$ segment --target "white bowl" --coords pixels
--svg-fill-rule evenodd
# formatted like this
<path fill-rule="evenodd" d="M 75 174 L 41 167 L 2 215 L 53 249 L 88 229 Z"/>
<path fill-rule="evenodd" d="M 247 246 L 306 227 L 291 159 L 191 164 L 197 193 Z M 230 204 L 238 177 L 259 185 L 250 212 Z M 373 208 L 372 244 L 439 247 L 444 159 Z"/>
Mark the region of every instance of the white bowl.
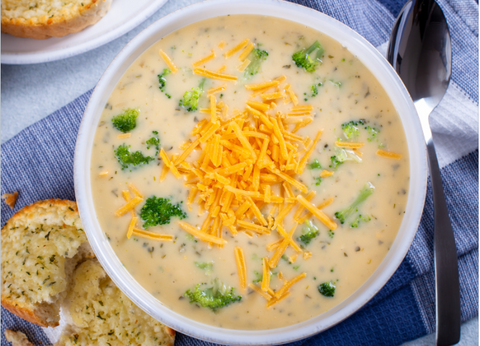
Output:
<path fill-rule="evenodd" d="M 76 197 L 81 217 L 90 243 L 100 262 L 108 274 L 122 291 L 136 304 L 147 313 L 156 319 L 176 330 L 194 337 L 215 343 L 253 345 L 279 344 L 302 339 L 327 329 L 348 317 L 370 300 L 385 284 L 396 270 L 405 256 L 413 239 L 420 221 L 425 199 L 427 175 L 426 150 L 420 124 L 412 101 L 400 78 L 380 53 L 362 37 L 350 28 L 330 17 L 309 8 L 277 0 L 214 0 L 200 3 L 178 10 L 157 21 L 139 34 L 120 52 L 107 69 L 95 88 L 85 112 L 78 135 L 75 156 L 74 176 Z M 347 299 L 329 311 L 304 322 L 282 328 L 260 331 L 231 330 L 207 325 L 185 317 L 169 309 L 137 283 L 121 263 L 104 235 L 96 216 L 90 182 L 90 164 L 94 137 L 98 122 L 108 98 L 118 81 L 129 66 L 149 47 L 163 37 L 189 24 L 209 18 L 229 14 L 253 14 L 274 16 L 307 25 L 334 38 L 359 58 L 374 75 L 385 89 L 400 116 L 406 135 L 410 160 L 410 183 L 408 199 L 404 218 L 392 247 L 380 265 L 369 279 Z"/>

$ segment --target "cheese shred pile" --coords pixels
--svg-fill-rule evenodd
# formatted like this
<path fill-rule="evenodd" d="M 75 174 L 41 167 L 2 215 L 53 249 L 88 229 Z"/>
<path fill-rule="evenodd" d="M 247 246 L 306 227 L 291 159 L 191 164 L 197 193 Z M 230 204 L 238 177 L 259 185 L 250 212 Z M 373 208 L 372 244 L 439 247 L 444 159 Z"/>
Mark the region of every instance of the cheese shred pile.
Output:
<path fill-rule="evenodd" d="M 322 131 L 318 131 L 315 138 L 303 137 L 295 133 L 312 122 L 314 106 L 310 105 L 299 105 L 299 99 L 284 75 L 274 79 L 244 86 L 251 93 L 243 111 L 235 110 L 230 115 L 228 105 L 217 99 L 217 94 L 228 88 L 226 84 L 207 90 L 210 107 L 199 110 L 208 116 L 197 124 L 191 132 L 191 139 L 181 146 L 183 152 L 169 156 L 162 148 L 160 154 L 163 164 L 160 181 L 170 172 L 178 179 L 184 179 L 189 191 L 187 202 L 189 210 L 197 203 L 201 214 L 208 212 L 202 225 L 196 227 L 184 221 L 178 222 L 181 228 L 210 246 L 224 246 L 228 241 L 222 237 L 226 228 L 235 237 L 241 232 L 250 237 L 268 235 L 275 231 L 282 238 L 266 247 L 273 254 L 263 260 L 263 279 L 260 287 L 253 284 L 247 285 L 266 299 L 269 307 L 286 298 L 291 286 L 306 276 L 305 272 L 290 280 L 285 280 L 283 286 L 276 292 L 270 288 L 270 270 L 275 268 L 289 245 L 298 253 L 290 259 L 295 260 L 300 253 L 304 259 L 310 258 L 311 253 L 303 251 L 295 241 L 294 234 L 298 224 L 313 216 L 332 230 L 337 227 L 336 223 L 320 209 L 331 203 L 331 198 L 318 207 L 310 202 L 316 194 L 297 178 L 304 170 L 322 135 Z M 237 80 L 236 76 L 200 67 L 217 56 L 213 50 L 209 55 L 193 63 L 193 73 L 212 79 L 233 82 Z M 238 69 L 243 70 L 249 63 L 247 57 L 254 47 L 248 40 L 244 40 L 222 55 L 227 59 L 238 53 L 238 59 L 242 62 Z M 237 246 L 234 253 L 242 289 L 247 288 L 246 265 L 243 250 Z M 287 232 L 284 228 L 284 219 L 291 214 L 295 225 Z M 290 108 L 283 113 L 275 109 L 280 102 Z M 268 215 L 264 215 L 261 210 L 269 210 Z M 332 173 L 325 171 L 326 176 Z"/>
<path fill-rule="evenodd" d="M 289 245 L 297 252 L 289 259 L 293 262 L 300 253 L 304 259 L 309 259 L 312 253 L 302 250 L 295 240 L 294 234 L 298 225 L 308 218 L 313 216 L 333 231 L 338 225 L 320 209 L 333 202 L 333 197 L 316 207 L 311 201 L 315 195 L 298 177 L 304 170 L 322 135 L 322 131 L 318 131 L 313 139 L 295 134 L 299 130 L 312 122 L 314 106 L 310 105 L 299 105 L 298 97 L 284 75 L 274 79 L 255 84 L 244 85 L 251 94 L 243 110 L 234 110 L 230 113 L 228 105 L 217 99 L 217 94 L 229 87 L 225 84 L 208 90 L 209 107 L 199 110 L 209 115 L 197 124 L 191 132 L 191 139 L 182 145 L 180 154 L 169 155 L 162 149 L 159 155 L 163 163 L 160 176 L 162 182 L 170 171 L 177 179 L 184 179 L 189 191 L 187 202 L 189 210 L 197 203 L 201 214 L 208 212 L 203 223 L 199 228 L 180 220 L 179 226 L 188 233 L 212 246 L 223 247 L 228 241 L 222 237 L 226 228 L 233 237 L 241 232 L 250 237 L 266 235 L 276 232 L 281 238 L 277 241 L 267 245 L 267 250 L 272 252 L 270 258 L 263 258 L 263 279 L 260 286 L 252 284 L 247 285 L 267 300 L 266 306 L 270 307 L 288 296 L 290 287 L 305 277 L 305 272 L 290 280 L 285 279 L 282 287 L 276 292 L 270 288 L 270 270 L 275 268 Z M 132 216 L 127 236 L 135 235 L 155 240 L 171 240 L 171 236 L 157 234 L 136 228 L 137 217 L 132 209 L 144 199 L 134 185 L 129 185 L 135 197 L 131 198 L 129 191 L 122 192 L 127 204 L 117 211 L 117 217 L 130 211 Z M 193 72 L 210 79 L 235 82 L 238 77 L 223 73 L 224 67 L 216 71 L 203 68 L 205 63 L 215 58 L 217 54 L 213 51 L 208 55 L 193 63 Z M 242 70 L 250 63 L 247 57 L 255 46 L 247 39 L 223 54 L 225 60 L 237 54 L 241 64 L 237 69 Z M 243 250 L 237 246 L 234 253 L 242 290 L 247 288 L 246 264 Z M 173 61 L 163 52 L 159 53 L 174 73 L 178 71 Z M 293 227 L 288 231 L 284 229 L 284 221 L 290 214 L 293 218 Z M 290 109 L 285 112 L 275 110 L 280 101 Z M 359 148 L 362 143 L 353 143 L 348 147 Z M 323 176 L 330 176 L 334 172 L 324 171 Z M 263 215 L 262 210 L 268 210 L 268 214 Z M 224 48 L 224 43 L 218 46 Z"/>

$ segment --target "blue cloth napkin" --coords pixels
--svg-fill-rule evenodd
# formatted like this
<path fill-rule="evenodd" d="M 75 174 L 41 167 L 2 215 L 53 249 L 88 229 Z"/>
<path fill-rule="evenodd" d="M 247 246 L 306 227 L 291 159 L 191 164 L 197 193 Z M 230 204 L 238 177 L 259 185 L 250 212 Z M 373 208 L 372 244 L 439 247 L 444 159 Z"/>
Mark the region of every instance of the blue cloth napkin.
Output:
<path fill-rule="evenodd" d="M 453 59 L 452 82 L 445 98 L 432 116 L 432 125 L 439 152 L 445 193 L 455 235 L 459 264 L 461 296 L 461 318 L 465 321 L 478 315 L 478 92 L 478 4 L 473 0 L 439 0 L 440 4 L 447 18 L 452 38 Z M 407 255 L 396 272 L 381 291 L 359 311 L 341 323 L 322 333 L 305 340 L 299 341 L 293 345 L 397 345 L 433 332 L 435 328 L 433 254 L 433 210 L 431 186 L 429 181 L 425 210 L 417 234 Z M 2 201 L 1 210 L 1 221 L 2 225 L 19 209 L 38 200 L 50 198 L 75 199 L 73 180 L 73 158 L 77 131 L 85 108 L 91 94 L 91 90 L 45 119 L 29 127 L 1 146 L 2 153 L 1 168 L 1 193 L 20 191 L 19 198 L 13 212 Z M 317 9 L 341 21 L 354 29 L 377 47 L 384 48 L 394 21 L 405 0 L 295 0 L 294 2 Z M 41 328 L 24 321 L 2 308 L 2 335 L 6 328 L 24 331 L 35 345 L 43 345 L 51 343 Z M 203 346 L 209 344 L 184 335 L 177 335 L 176 345 Z M 470 145 L 456 144 L 459 137 L 464 143 L 466 137 Z M 8 342 L 2 337 L 0 346 L 7 346 Z"/>

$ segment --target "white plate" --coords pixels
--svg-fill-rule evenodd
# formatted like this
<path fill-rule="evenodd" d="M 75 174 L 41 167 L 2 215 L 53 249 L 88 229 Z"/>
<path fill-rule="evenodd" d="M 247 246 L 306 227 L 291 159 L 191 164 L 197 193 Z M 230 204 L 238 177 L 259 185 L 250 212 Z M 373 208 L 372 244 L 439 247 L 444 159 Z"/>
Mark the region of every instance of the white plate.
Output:
<path fill-rule="evenodd" d="M 39 40 L 15 37 L 7 34 L 1 34 L 1 62 L 5 64 L 30 64 L 48 62 L 68 58 L 89 51 L 105 44 L 117 38 L 131 30 L 146 20 L 167 2 L 167 0 L 113 0 L 111 8 L 103 18 L 96 24 L 87 28 L 80 32 L 57 38 L 51 38 L 43 40 Z"/>

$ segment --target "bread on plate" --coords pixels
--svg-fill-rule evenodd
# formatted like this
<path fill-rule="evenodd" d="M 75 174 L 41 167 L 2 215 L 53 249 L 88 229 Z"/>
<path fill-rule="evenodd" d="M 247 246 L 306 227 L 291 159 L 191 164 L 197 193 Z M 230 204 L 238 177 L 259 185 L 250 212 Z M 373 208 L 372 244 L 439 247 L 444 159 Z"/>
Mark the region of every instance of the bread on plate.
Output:
<path fill-rule="evenodd" d="M 98 22 L 107 12 L 110 8 L 112 0 L 2 0 L 1 21 L 1 32 L 20 37 L 38 39 L 44 39 L 52 37 L 61 37 L 69 34 L 78 32 L 89 26 Z"/>

